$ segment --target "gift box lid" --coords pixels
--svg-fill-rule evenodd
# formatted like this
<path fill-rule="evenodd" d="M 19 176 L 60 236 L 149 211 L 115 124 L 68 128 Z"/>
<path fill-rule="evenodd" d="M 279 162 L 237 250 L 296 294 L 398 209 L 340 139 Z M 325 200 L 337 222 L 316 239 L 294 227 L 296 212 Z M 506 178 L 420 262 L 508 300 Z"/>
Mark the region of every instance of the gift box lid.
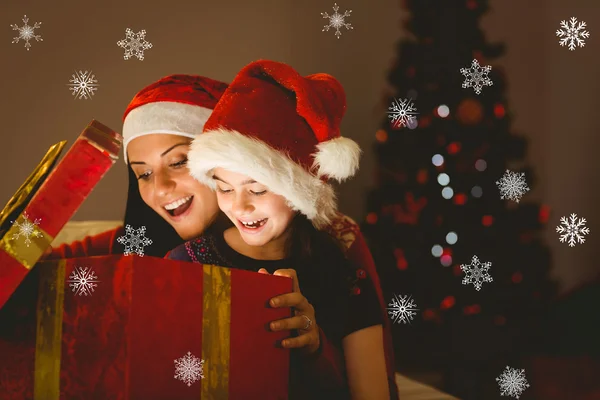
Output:
<path fill-rule="evenodd" d="M 0 212 L 0 309 L 27 273 L 43 255 L 55 237 L 74 214 L 93 189 L 118 158 L 122 142 L 122 136 L 96 120 L 92 120 L 78 137 L 59 163 L 58 159 L 67 142 L 62 141 L 50 147 L 43 159 Z"/>

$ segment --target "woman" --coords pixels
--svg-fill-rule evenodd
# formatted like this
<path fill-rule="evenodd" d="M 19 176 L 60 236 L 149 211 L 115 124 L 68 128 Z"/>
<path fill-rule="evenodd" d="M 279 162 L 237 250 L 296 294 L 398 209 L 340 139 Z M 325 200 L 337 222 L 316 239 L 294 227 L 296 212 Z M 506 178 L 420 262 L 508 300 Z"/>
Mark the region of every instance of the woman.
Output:
<path fill-rule="evenodd" d="M 204 77 L 184 75 L 173 75 L 164 78 L 145 88 L 136 95 L 125 112 L 123 132 L 125 161 L 128 165 L 129 181 L 127 206 L 123 226 L 58 248 L 53 250 L 49 258 L 66 258 L 123 253 L 124 246 L 116 240 L 124 234 L 124 225 L 130 225 L 135 229 L 146 226 L 146 236 L 153 240 L 152 244 L 144 249 L 145 255 L 162 257 L 170 250 L 190 239 L 211 231 L 220 232 L 230 225 L 220 216 L 215 195 L 211 190 L 191 177 L 186 168 L 187 146 L 196 135 L 200 134 L 209 115 L 228 85 Z M 391 397 L 398 398 L 394 377 L 394 362 L 390 328 L 375 266 L 369 251 L 356 223 L 344 215 L 337 214 L 325 230 L 343 246 L 347 257 L 362 268 L 373 283 L 381 309 L 384 326 L 384 339 L 387 371 Z M 327 340 L 323 340 L 314 360 L 314 368 L 317 372 L 340 381 L 344 379 L 341 355 Z"/>

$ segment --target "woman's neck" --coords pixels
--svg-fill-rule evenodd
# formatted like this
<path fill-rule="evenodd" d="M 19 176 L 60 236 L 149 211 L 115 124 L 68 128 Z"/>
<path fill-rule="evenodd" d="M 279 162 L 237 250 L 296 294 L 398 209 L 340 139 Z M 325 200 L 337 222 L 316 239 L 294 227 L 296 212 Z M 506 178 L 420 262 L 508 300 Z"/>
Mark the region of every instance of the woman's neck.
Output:
<path fill-rule="evenodd" d="M 287 231 L 282 235 L 261 246 L 251 246 L 244 241 L 241 236 L 238 229 L 235 226 L 228 229 L 223 233 L 225 241 L 233 250 L 247 257 L 258 260 L 280 260 L 287 257 L 286 250 L 286 242 L 290 232 Z"/>

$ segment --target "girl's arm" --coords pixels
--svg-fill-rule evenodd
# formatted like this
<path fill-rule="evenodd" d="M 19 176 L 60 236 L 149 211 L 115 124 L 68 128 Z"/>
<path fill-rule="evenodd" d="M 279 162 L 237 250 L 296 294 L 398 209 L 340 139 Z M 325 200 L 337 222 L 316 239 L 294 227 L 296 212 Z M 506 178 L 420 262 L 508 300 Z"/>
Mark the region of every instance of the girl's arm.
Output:
<path fill-rule="evenodd" d="M 375 325 L 357 331 L 350 334 L 343 339 L 343 347 L 346 365 L 346 369 L 351 396 L 353 400 L 390 400 L 390 393 L 388 384 L 382 330 L 382 325 Z"/>

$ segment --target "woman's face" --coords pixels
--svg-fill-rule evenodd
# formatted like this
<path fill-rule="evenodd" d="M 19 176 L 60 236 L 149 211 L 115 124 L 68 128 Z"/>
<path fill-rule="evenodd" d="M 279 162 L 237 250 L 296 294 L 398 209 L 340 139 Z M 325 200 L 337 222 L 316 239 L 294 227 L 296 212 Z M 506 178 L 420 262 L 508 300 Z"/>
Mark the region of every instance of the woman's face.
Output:
<path fill-rule="evenodd" d="M 244 175 L 218 168 L 213 170 L 213 178 L 216 182 L 218 204 L 220 208 L 236 226 L 244 242 L 252 246 L 264 246 L 269 243 L 279 242 L 284 243 L 288 232 L 288 228 L 295 215 L 294 211 L 288 206 L 285 198 L 270 191 L 263 185 Z"/>
<path fill-rule="evenodd" d="M 133 139 L 127 146 L 128 160 L 137 178 L 141 196 L 145 203 L 172 225 L 182 239 L 189 240 L 199 236 L 212 224 L 218 214 L 219 210 L 215 193 L 211 189 L 195 180 L 189 173 L 187 166 L 187 155 L 191 139 L 181 136 L 166 134 L 150 134 Z"/>

